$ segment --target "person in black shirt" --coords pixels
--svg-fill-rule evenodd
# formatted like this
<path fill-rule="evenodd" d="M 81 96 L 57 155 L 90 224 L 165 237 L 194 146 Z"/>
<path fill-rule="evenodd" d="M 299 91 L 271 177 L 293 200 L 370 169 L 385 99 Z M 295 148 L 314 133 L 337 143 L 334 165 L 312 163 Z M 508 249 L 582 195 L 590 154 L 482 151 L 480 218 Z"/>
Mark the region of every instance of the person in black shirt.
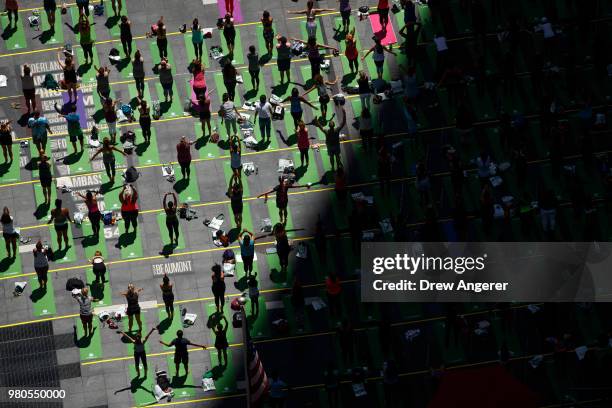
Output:
<path fill-rule="evenodd" d="M 180 376 L 179 375 L 179 371 L 180 363 L 182 362 L 184 366 L 186 375 L 188 372 L 188 362 L 189 358 L 187 346 L 189 345 L 206 349 L 206 346 L 194 343 L 183 337 L 183 331 L 178 329 L 177 333 L 177 337 L 169 343 L 160 340 L 160 344 L 170 347 L 175 346 L 175 351 L 174 360 L 176 371 L 176 377 Z"/>

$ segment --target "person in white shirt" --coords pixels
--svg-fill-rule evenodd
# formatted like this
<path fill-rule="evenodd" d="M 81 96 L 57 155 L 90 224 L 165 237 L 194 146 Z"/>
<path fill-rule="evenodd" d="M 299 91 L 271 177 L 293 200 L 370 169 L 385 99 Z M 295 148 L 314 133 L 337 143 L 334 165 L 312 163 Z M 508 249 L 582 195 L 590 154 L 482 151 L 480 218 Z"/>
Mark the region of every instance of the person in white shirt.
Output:
<path fill-rule="evenodd" d="M 260 100 L 256 105 L 254 120 L 255 123 L 259 115 L 259 126 L 260 132 L 262 136 L 262 141 L 270 140 L 271 135 L 271 119 L 273 107 L 267 100 L 266 95 L 261 95 Z"/>

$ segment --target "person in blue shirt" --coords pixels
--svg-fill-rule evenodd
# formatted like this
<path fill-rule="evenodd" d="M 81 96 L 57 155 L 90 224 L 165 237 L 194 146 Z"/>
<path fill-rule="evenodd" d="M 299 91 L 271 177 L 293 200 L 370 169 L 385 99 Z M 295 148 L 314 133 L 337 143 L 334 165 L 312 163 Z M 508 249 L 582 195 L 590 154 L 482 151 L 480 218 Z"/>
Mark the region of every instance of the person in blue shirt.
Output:
<path fill-rule="evenodd" d="M 280 379 L 279 374 L 277 370 L 272 372 L 269 391 L 269 401 L 270 407 L 274 408 L 276 407 L 280 408 L 284 406 L 287 393 L 288 385 L 284 381 Z"/>
<path fill-rule="evenodd" d="M 239 239 L 241 255 L 243 261 L 245 273 L 246 277 L 250 276 L 253 271 L 253 263 L 255 251 L 254 243 L 257 238 L 251 232 L 245 229 L 240 234 Z"/>
<path fill-rule="evenodd" d="M 78 153 L 76 143 L 78 138 L 80 143 L 81 153 L 84 149 L 83 132 L 80 123 L 80 117 L 78 113 L 76 113 L 76 105 L 71 104 L 69 113 L 65 115 L 59 114 L 66 119 L 67 123 L 69 138 L 74 150 L 74 154 Z"/>
<path fill-rule="evenodd" d="M 38 151 L 45 151 L 47 143 L 47 132 L 52 134 L 51 128 L 50 128 L 48 120 L 43 116 L 41 116 L 39 111 L 35 111 L 32 116 L 28 121 L 28 125 L 32 130 L 32 138 L 35 145 Z"/>

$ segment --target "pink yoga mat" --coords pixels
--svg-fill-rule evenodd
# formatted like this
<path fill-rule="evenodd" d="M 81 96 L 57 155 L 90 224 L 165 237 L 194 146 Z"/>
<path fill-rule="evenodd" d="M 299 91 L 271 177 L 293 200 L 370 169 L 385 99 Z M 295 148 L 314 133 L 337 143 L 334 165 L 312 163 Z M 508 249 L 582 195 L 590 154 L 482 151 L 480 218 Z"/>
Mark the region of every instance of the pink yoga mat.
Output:
<path fill-rule="evenodd" d="M 381 44 L 387 46 L 385 45 L 396 44 L 397 40 L 392 23 L 391 22 L 391 17 L 386 27 L 386 32 L 382 32 L 382 27 L 381 27 L 378 14 L 370 14 L 369 18 L 373 33 L 377 38 L 381 39 Z"/>
<path fill-rule="evenodd" d="M 238 0 L 234 0 L 233 5 L 234 3 L 234 7 L 233 18 L 235 23 L 239 23 L 243 22 L 243 17 L 241 12 L 240 1 Z M 225 0 L 217 0 L 220 17 L 224 17 L 227 13 L 225 6 Z"/>

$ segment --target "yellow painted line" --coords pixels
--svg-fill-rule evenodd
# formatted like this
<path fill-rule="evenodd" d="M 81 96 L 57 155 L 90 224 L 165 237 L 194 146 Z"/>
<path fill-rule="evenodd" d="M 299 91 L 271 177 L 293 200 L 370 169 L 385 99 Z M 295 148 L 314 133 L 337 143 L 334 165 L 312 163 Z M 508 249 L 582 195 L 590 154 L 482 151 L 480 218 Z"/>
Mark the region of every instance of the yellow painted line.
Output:
<path fill-rule="evenodd" d="M 57 316 L 40 319 L 25 321 L 7 324 L 0 325 L 0 329 L 21 326 L 30 324 L 34 324 L 44 322 L 64 319 L 69 318 L 74 318 L 79 316 L 79 314 L 71 314 L 67 315 Z"/>

